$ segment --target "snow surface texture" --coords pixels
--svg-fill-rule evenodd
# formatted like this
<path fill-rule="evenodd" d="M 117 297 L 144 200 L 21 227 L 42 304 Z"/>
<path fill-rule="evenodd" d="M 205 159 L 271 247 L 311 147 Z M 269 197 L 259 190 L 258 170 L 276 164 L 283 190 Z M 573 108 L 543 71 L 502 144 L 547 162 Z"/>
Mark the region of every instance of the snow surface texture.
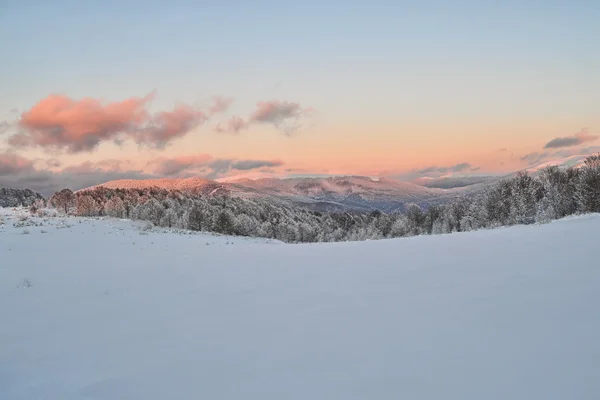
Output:
<path fill-rule="evenodd" d="M 145 230 L 144 224 L 108 219 L 59 218 L 26 220 L 4 210 L 4 224 L 0 229 L 0 399 L 495 399 L 600 399 L 600 247 L 598 243 L 600 215 L 564 219 L 547 225 L 506 228 L 490 231 L 353 243 L 289 245 L 271 241 Z"/>

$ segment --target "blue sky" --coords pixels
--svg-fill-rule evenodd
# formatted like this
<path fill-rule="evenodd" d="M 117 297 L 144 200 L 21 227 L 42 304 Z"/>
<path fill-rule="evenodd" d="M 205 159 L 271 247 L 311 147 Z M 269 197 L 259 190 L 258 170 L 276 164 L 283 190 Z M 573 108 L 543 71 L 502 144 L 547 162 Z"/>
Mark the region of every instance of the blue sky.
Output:
<path fill-rule="evenodd" d="M 275 157 L 318 173 L 354 168 L 357 174 L 373 163 L 373 152 L 383 161 L 374 167 L 380 170 L 403 170 L 447 163 L 479 162 L 484 169 L 495 169 L 481 161 L 500 148 L 509 148 L 517 156 L 536 150 L 555 137 L 571 136 L 586 127 L 592 135 L 600 130 L 600 50 L 600 2 L 596 1 L 345 1 L 304 1 L 114 1 L 92 2 L 70 1 L 6 1 L 0 3 L 0 47 L 4 59 L 0 76 L 0 114 L 9 119 L 29 109 L 51 94 L 62 94 L 75 100 L 88 97 L 105 101 L 119 101 L 157 91 L 148 109 L 161 111 L 182 103 L 203 108 L 215 94 L 236 98 L 227 115 L 249 115 L 258 101 L 286 100 L 319 110 L 318 128 L 289 140 L 255 127 L 251 138 L 238 139 L 204 136 L 166 150 L 161 156 L 178 154 L 191 148 L 220 157 Z M 64 155 L 65 164 L 118 157 L 114 148 L 102 145 L 89 156 Z M 25 151 L 22 156 L 44 157 L 40 148 Z M 348 157 L 330 156 L 340 145 Z M 313 146 L 325 146 L 320 154 L 312 154 Z M 158 156 L 135 153 L 140 160 Z M 134 149 L 126 150 L 122 156 L 133 157 Z M 394 164 L 395 152 L 403 161 Z M 360 156 L 366 148 L 371 155 Z"/>
<path fill-rule="evenodd" d="M 292 95 L 321 104 L 333 113 L 348 117 L 346 110 L 367 105 L 366 96 L 378 97 L 382 103 L 397 101 L 404 105 L 429 103 L 427 113 L 479 112 L 490 115 L 515 112 L 506 97 L 520 95 L 511 101 L 530 107 L 532 113 L 542 114 L 559 101 L 546 98 L 565 94 L 597 102 L 600 82 L 597 72 L 600 62 L 597 39 L 600 35 L 600 3 L 592 1 L 582 2 L 422 2 L 376 1 L 324 2 L 311 0 L 300 2 L 233 1 L 195 2 L 114 1 L 92 2 L 63 1 L 41 2 L 6 2 L 2 10 L 0 44 L 6 58 L 0 82 L 3 91 L 2 108 L 27 107 L 50 92 L 64 92 L 74 97 L 95 95 L 111 98 L 120 98 L 157 89 L 165 102 L 198 100 L 211 93 L 228 92 L 236 96 L 272 95 L 269 91 L 279 83 L 281 95 Z M 394 105 L 383 104 L 364 111 L 375 117 L 388 114 Z M 585 115 L 596 111 L 593 105 L 582 103 L 579 108 L 566 111 Z M 477 104 L 472 94 L 491 101 L 489 109 Z M 465 91 L 461 85 L 478 85 Z"/>

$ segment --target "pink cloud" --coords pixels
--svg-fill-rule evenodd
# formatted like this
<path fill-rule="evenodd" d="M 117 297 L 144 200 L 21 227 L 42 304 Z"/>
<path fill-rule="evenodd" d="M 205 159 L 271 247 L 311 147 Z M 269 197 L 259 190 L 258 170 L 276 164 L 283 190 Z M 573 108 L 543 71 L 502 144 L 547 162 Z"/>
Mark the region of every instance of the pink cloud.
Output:
<path fill-rule="evenodd" d="M 185 105 L 180 105 L 170 112 L 161 112 L 152 117 L 147 126 L 139 131 L 136 137 L 137 144 L 142 144 L 158 148 L 163 148 L 172 140 L 176 138 L 181 137 L 188 133 L 189 131 L 205 122 L 209 118 L 201 111 L 196 111 Z"/>
<path fill-rule="evenodd" d="M 14 147 L 39 147 L 50 150 L 65 150 L 71 153 L 94 151 L 100 143 L 108 141 L 121 144 L 125 138 L 133 139 L 139 144 L 162 149 L 173 140 L 184 136 L 190 131 L 208 120 L 209 115 L 226 110 L 233 100 L 217 96 L 214 99 L 214 103 L 206 113 L 186 105 L 178 105 L 171 111 L 163 111 L 152 114 L 145 109 L 155 94 L 152 93 L 144 97 L 135 97 L 119 102 L 105 102 L 90 98 L 75 100 L 63 95 L 51 95 L 41 100 L 29 110 L 23 113 L 17 124 L 21 131 L 8 139 L 8 143 Z"/>
<path fill-rule="evenodd" d="M 12 145 L 18 146 L 35 145 L 48 148 L 64 148 L 71 152 L 89 151 L 95 148 L 101 141 L 115 138 L 119 133 L 132 130 L 147 121 L 149 117 L 144 105 L 152 98 L 152 94 L 142 98 L 131 98 L 123 101 L 104 104 L 95 99 L 87 98 L 77 101 L 62 95 L 52 95 L 43 99 L 30 109 L 22 114 L 19 125 L 26 131 L 13 136 L 9 141 Z"/>
<path fill-rule="evenodd" d="M 220 96 L 214 96 L 213 99 L 213 103 L 209 109 L 208 111 L 210 115 L 226 112 L 229 108 L 233 102 L 235 100 L 232 98 L 228 98 Z"/>
<path fill-rule="evenodd" d="M 227 122 L 225 126 L 220 123 L 216 126 L 215 130 L 220 133 L 238 133 L 242 130 L 248 128 L 248 123 L 238 116 L 232 116 Z"/>

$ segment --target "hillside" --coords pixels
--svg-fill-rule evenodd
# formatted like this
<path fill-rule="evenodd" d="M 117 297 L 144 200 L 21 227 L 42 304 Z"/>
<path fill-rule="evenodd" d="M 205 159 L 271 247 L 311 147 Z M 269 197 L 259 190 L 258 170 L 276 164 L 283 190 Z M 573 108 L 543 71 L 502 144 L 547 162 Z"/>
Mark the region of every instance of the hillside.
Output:
<path fill-rule="evenodd" d="M 4 225 L 0 227 L 0 240 L 5 250 L 0 267 L 0 342 L 11 346 L 0 346 L 0 398 L 5 399 L 255 399 L 517 399 L 594 399 L 600 396 L 598 373 L 600 323 L 597 306 L 600 302 L 597 233 L 600 229 L 600 215 L 570 218 L 548 224 L 436 236 L 336 244 L 289 245 L 264 240 L 140 230 L 135 223 L 110 219 L 50 218 L 33 220 L 44 226 L 14 227 L 20 218 L 4 208 Z"/>
<path fill-rule="evenodd" d="M 442 201 L 460 194 L 457 190 L 452 191 L 436 188 L 429 188 L 411 183 L 392 179 L 374 179 L 357 176 L 342 177 L 312 178 L 281 178 L 245 179 L 222 182 L 213 181 L 197 178 L 179 179 L 173 178 L 138 180 L 125 180 L 113 181 L 97 185 L 109 188 L 138 188 L 157 187 L 169 190 L 198 191 L 207 194 L 224 194 L 229 196 L 270 198 L 280 200 L 319 211 L 332 211 L 349 210 L 366 211 L 379 210 L 388 212 L 404 210 L 409 202 L 425 205 Z"/>
<path fill-rule="evenodd" d="M 0 188 L 0 207 L 8 207 L 29 206 L 33 204 L 38 200 L 42 200 L 45 198 L 40 194 L 28 189 Z"/>
<path fill-rule="evenodd" d="M 212 193 L 216 190 L 222 189 L 222 185 L 215 181 L 199 178 L 186 178 L 182 179 L 170 178 L 159 178 L 157 179 L 125 179 L 106 182 L 92 187 L 80 190 L 92 189 L 100 186 L 111 189 L 141 189 L 155 187 L 168 190 L 172 190 L 206 192 L 207 194 Z"/>

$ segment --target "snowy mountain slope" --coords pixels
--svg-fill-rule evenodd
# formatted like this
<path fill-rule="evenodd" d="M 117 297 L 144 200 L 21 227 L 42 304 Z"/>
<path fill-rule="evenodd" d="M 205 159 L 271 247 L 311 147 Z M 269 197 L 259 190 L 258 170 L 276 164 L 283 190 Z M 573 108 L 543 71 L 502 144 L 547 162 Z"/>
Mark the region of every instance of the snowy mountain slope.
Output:
<path fill-rule="evenodd" d="M 4 224 L 0 229 L 0 399 L 9 399 L 375 399 L 595 399 L 600 397 L 600 358 L 598 305 L 600 301 L 600 249 L 597 244 L 600 216 L 594 215 L 567 219 L 548 224 L 457 234 L 353 243 L 290 245 L 260 240 L 170 233 L 163 231 L 140 231 L 133 222 L 112 220 L 63 219 L 34 220 L 44 226 L 13 227 L 26 222 L 4 209 Z"/>
<path fill-rule="evenodd" d="M 388 211 L 403 210 L 407 204 L 412 202 L 426 205 L 440 199 L 455 195 L 456 190 L 452 191 L 435 188 L 428 188 L 408 182 L 385 178 L 374 180 L 368 177 L 352 176 L 342 177 L 277 179 L 279 178 L 243 179 L 224 182 L 211 181 L 198 178 L 174 179 L 125 180 L 108 182 L 97 186 L 103 186 L 109 188 L 142 188 L 155 186 L 171 190 L 199 190 L 205 194 L 214 193 L 214 189 L 218 189 L 219 194 L 243 197 L 257 197 L 280 200 L 322 211 L 329 210 L 357 210 L 366 211 L 377 210 Z"/>
<path fill-rule="evenodd" d="M 179 190 L 181 191 L 194 190 L 202 192 L 210 192 L 222 188 L 222 185 L 214 181 L 201 178 L 184 178 L 180 179 L 170 178 L 159 178 L 155 179 L 128 179 L 111 181 L 88 188 L 91 189 L 101 186 L 111 189 L 141 189 L 155 187 L 170 190 Z"/>
<path fill-rule="evenodd" d="M 317 204 L 314 208 L 320 210 L 327 205 L 337 204 L 340 209 L 348 209 L 364 211 L 378 210 L 387 211 L 403 210 L 408 203 L 426 203 L 430 200 L 448 194 L 442 189 L 431 189 L 411 183 L 392 179 L 379 179 L 375 180 L 368 177 L 354 176 L 343 176 L 341 177 L 315 178 L 264 179 L 233 181 L 227 183 L 240 191 L 250 191 L 262 196 L 267 195 L 304 205 Z"/>

